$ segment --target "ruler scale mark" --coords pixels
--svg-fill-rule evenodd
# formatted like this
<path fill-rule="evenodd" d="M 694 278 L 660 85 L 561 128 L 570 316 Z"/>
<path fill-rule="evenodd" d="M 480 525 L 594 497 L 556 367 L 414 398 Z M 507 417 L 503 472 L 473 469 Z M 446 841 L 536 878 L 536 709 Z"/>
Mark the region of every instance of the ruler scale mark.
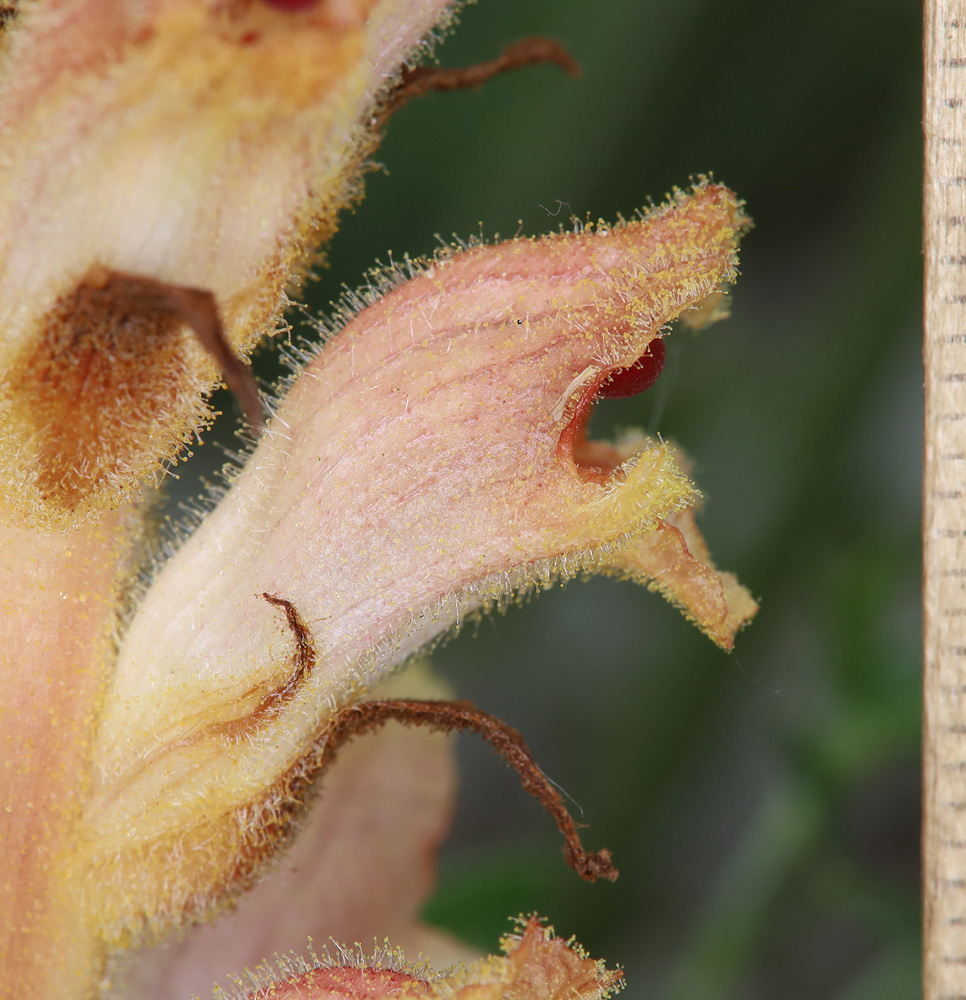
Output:
<path fill-rule="evenodd" d="M 966 675 L 966 362 L 963 355 L 966 337 L 966 0 L 925 0 L 924 127 L 925 138 L 924 231 L 925 253 L 924 352 L 926 390 L 924 496 L 924 817 L 924 1000 L 966 1000 Z"/>

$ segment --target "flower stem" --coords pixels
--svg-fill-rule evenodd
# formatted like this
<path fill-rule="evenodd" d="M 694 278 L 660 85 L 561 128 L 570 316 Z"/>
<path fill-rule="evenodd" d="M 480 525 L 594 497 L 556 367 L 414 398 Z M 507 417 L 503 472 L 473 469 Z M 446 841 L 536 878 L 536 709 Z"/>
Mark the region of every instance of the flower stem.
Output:
<path fill-rule="evenodd" d="M 3 609 L 0 615 L 0 759 L 2 763 L 0 825 L 0 914 L 0 997 L 42 996 L 68 1000 L 92 996 L 99 971 L 99 946 L 95 929 L 88 926 L 81 908 L 73 862 L 79 813 L 89 786 L 89 752 L 100 698 L 112 659 L 118 593 L 131 539 L 127 512 L 110 512 L 99 520 L 66 528 L 25 525 L 12 513 L 0 511 L 0 575 Z"/>

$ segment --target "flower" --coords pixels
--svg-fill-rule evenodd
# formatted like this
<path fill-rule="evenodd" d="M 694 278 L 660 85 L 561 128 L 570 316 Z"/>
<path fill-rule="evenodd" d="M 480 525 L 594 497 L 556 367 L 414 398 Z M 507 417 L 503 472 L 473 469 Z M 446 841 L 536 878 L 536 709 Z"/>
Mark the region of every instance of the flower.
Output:
<path fill-rule="evenodd" d="M 310 247 L 330 231 L 400 72 L 446 4 L 386 1 L 209 5 L 177 0 L 91 9 L 81 0 L 29 7 L 7 30 L 0 107 L 4 117 L 0 295 L 5 314 L 0 405 L 8 431 L 0 448 L 6 641 L 0 731 L 6 768 L 0 840 L 10 876 L 0 887 L 0 986 L 3 995 L 91 996 L 123 968 L 107 959 L 220 914 L 276 861 L 299 826 L 318 850 L 339 842 L 319 886 L 363 905 L 323 900 L 320 932 L 381 929 L 445 953 L 454 946 L 415 928 L 415 912 L 448 811 L 450 770 L 440 736 L 387 729 L 339 765 L 310 819 L 308 805 L 340 733 L 370 726 L 381 684 L 439 697 L 437 681 L 389 675 L 463 619 L 527 590 L 593 571 L 632 577 L 664 592 L 725 648 L 756 607 L 745 590 L 713 566 L 688 509 L 698 497 L 676 448 L 634 433 L 613 444 L 588 439 L 586 425 L 596 397 L 636 390 L 658 374 L 666 324 L 719 318 L 746 218 L 730 191 L 706 180 L 632 222 L 457 251 L 375 276 L 363 307 L 294 374 L 262 436 L 222 499 L 139 593 L 129 582 L 144 526 L 138 490 L 206 420 L 203 398 L 228 345 L 244 351 L 278 318 Z M 482 982 L 541 982 L 541 967 L 564 970 L 580 996 L 603 996 L 617 980 L 531 923 L 460 988 L 485 993 Z M 190 944 L 139 959 L 142 997 L 208 952 Z M 259 887 L 264 927 L 289 931 L 301 890 L 279 897 L 268 878 Z M 609 873 L 606 855 L 589 856 L 567 844 L 585 874 Z M 383 978 L 354 966 L 339 976 L 367 990 Z M 370 800 L 358 794 L 396 771 L 390 794 Z M 365 866 L 362 890 L 345 876 L 353 862 Z M 525 779 L 537 789 L 539 771 L 523 760 Z M 91 227 L 91 205 L 107 220 Z"/>

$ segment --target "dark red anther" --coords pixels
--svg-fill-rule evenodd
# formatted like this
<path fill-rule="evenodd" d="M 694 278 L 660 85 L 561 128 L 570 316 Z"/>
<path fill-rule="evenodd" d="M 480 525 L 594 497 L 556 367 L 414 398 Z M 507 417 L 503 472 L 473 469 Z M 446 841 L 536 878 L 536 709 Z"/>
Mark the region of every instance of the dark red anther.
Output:
<path fill-rule="evenodd" d="M 632 365 L 614 370 L 598 391 L 599 396 L 605 398 L 622 398 L 634 396 L 650 388 L 661 374 L 665 363 L 666 351 L 662 338 L 658 337 L 651 341 L 645 353 Z"/>

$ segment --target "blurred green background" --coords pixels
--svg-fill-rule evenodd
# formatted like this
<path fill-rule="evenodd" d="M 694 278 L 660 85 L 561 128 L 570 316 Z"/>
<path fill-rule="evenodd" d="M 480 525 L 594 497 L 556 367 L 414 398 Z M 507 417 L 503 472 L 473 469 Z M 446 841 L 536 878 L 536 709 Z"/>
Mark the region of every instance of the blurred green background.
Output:
<path fill-rule="evenodd" d="M 676 440 L 691 455 L 707 504 L 701 523 L 718 565 L 734 571 L 762 602 L 759 617 L 726 656 L 655 595 L 610 580 L 575 583 L 469 628 L 434 658 L 458 692 L 521 729 L 545 769 L 582 806 L 588 847 L 609 846 L 622 873 L 617 884 L 584 885 L 562 862 L 557 831 L 490 752 L 465 736 L 458 741 L 463 773 L 460 809 L 427 918 L 490 951 L 512 915 L 537 910 L 599 957 L 626 967 L 627 997 L 663 1000 L 906 1000 L 919 994 L 919 473 L 921 444 L 920 279 L 920 9 L 913 0 L 822 0 L 788 5 L 757 0 L 482 0 L 437 53 L 444 66 L 488 58 L 516 37 L 546 33 L 567 43 L 584 68 L 580 81 L 543 66 L 495 80 L 480 91 L 434 96 L 412 103 L 393 119 L 362 205 L 346 216 L 310 300 L 321 309 L 378 257 L 426 254 L 448 235 L 542 233 L 576 216 L 613 219 L 709 170 L 744 197 L 757 226 L 745 240 L 731 319 L 700 336 L 672 335 L 665 375 L 645 396 L 599 407 L 593 433 L 634 424 Z"/>

